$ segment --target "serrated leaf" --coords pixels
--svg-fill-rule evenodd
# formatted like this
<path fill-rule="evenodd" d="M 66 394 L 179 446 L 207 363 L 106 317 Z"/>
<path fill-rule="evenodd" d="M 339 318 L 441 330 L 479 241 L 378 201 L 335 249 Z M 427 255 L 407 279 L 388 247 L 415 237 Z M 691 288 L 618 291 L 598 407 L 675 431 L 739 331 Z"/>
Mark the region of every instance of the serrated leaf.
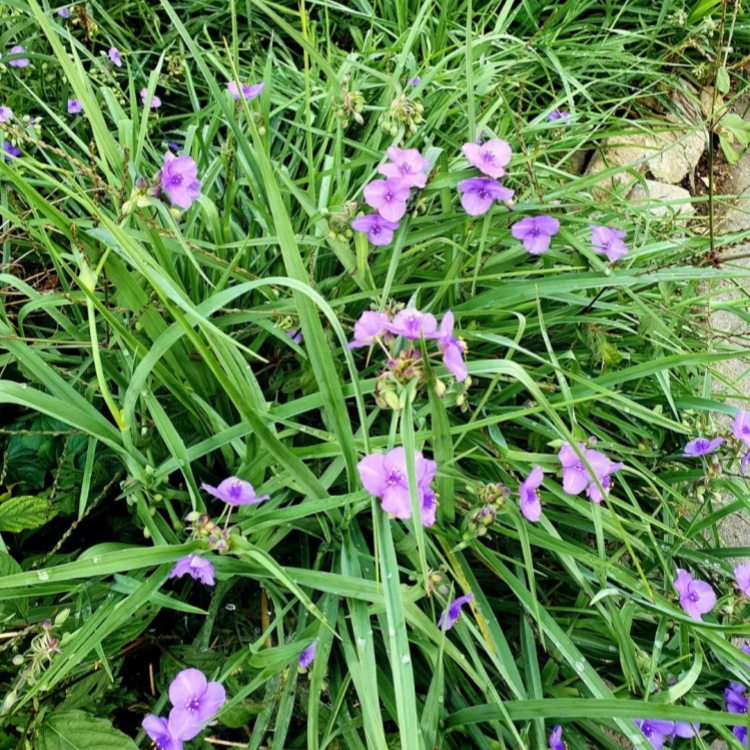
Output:
<path fill-rule="evenodd" d="M 84 712 L 76 710 L 52 714 L 46 719 L 38 733 L 35 746 L 36 750 L 115 750 L 138 750 L 131 739 L 111 725 L 109 721 L 95 718 Z"/>
<path fill-rule="evenodd" d="M 47 499 L 35 496 L 19 496 L 11 498 L 0 504 L 0 531 L 15 533 L 40 527 L 55 515 L 55 511 Z"/>

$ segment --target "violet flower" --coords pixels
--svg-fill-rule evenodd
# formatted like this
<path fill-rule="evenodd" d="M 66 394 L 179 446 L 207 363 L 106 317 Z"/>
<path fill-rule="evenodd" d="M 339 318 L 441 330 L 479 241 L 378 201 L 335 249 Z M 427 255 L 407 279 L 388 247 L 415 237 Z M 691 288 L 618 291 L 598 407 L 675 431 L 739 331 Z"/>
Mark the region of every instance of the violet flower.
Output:
<path fill-rule="evenodd" d="M 363 192 L 366 203 L 373 208 L 386 220 L 396 222 L 400 220 L 406 212 L 406 203 L 410 196 L 410 188 L 406 181 L 399 177 L 392 177 L 385 180 L 374 180 L 364 187 Z"/>
<path fill-rule="evenodd" d="M 660 750 L 663 746 L 665 738 L 671 735 L 674 730 L 674 722 L 659 720 L 653 720 L 633 719 L 634 722 L 649 742 L 656 750 Z"/>
<path fill-rule="evenodd" d="M 363 486 L 370 494 L 381 499 L 381 507 L 384 512 L 404 520 L 412 517 L 412 508 L 407 475 L 405 451 L 403 447 L 398 447 L 385 454 L 371 454 L 362 459 L 357 466 Z M 434 511 L 435 499 L 429 485 L 435 475 L 437 467 L 435 462 L 424 458 L 421 452 L 415 450 L 414 454 L 418 496 L 422 510 L 421 515 L 422 526 L 431 526 L 434 521 Z"/>
<path fill-rule="evenodd" d="M 553 729 L 549 737 L 549 746 L 550 750 L 567 750 L 566 746 L 562 739 L 562 726 L 557 724 Z"/>
<path fill-rule="evenodd" d="M 683 455 L 687 457 L 695 457 L 709 454 L 715 451 L 720 445 L 724 443 L 724 439 L 720 437 L 710 440 L 704 437 L 699 437 L 694 440 L 687 443 L 684 449 Z"/>
<path fill-rule="evenodd" d="M 469 163 L 480 170 L 483 174 L 495 179 L 505 176 L 506 172 L 504 168 L 511 160 L 512 152 L 509 143 L 500 139 L 491 139 L 483 144 L 475 143 L 467 143 L 463 145 L 462 150 Z"/>
<path fill-rule="evenodd" d="M 6 122 L 13 118 L 13 112 L 11 108 L 6 106 L 0 106 L 0 123 Z"/>
<path fill-rule="evenodd" d="M 675 722 L 673 731 L 669 738 L 671 743 L 678 737 L 687 739 L 696 736 L 700 729 L 700 723 L 680 722 Z"/>
<path fill-rule="evenodd" d="M 543 471 L 540 466 L 535 466 L 525 480 L 519 485 L 520 509 L 525 518 L 532 522 L 537 522 L 541 519 L 542 511 L 542 507 L 538 489 L 542 484 L 544 477 Z"/>
<path fill-rule="evenodd" d="M 269 495 L 258 497 L 252 485 L 248 482 L 233 476 L 223 480 L 216 488 L 205 483 L 201 485 L 202 489 L 231 506 L 235 506 L 255 504 L 265 500 L 269 499 Z"/>
<path fill-rule="evenodd" d="M 598 475 L 599 483 L 604 491 L 604 495 L 608 496 L 612 483 L 610 475 L 622 469 L 624 465 L 622 462 L 612 462 L 607 458 L 610 464 L 608 470 L 602 475 Z M 587 497 L 593 502 L 600 505 L 604 496 L 596 483 L 592 481 L 586 491 Z M 596 450 L 594 453 L 598 453 Z"/>
<path fill-rule="evenodd" d="M 750 564 L 739 564 L 734 569 L 734 574 L 738 589 L 746 596 L 750 596 Z"/>
<path fill-rule="evenodd" d="M 200 197 L 201 182 L 197 178 L 197 166 L 194 160 L 188 155 L 176 156 L 169 151 L 164 154 L 164 165 L 158 174 L 161 187 L 167 194 L 171 203 L 185 210 L 189 209 L 195 200 Z"/>
<path fill-rule="evenodd" d="M 156 109 L 160 107 L 162 103 L 160 98 L 154 94 L 147 103 L 148 92 L 147 88 L 143 88 L 140 92 L 141 99 L 144 106 L 149 107 L 152 109 Z"/>
<path fill-rule="evenodd" d="M 510 230 L 513 237 L 522 241 L 525 248 L 531 255 L 539 255 L 543 253 L 549 248 L 552 236 L 558 233 L 560 224 L 558 220 L 550 216 L 527 217 L 514 224 Z"/>
<path fill-rule="evenodd" d="M 449 310 L 444 315 L 442 319 L 437 339 L 440 352 L 443 354 L 443 362 L 447 370 L 454 375 L 458 382 L 464 382 L 468 375 L 468 371 L 463 356 L 466 351 L 466 345 L 461 339 L 453 336 L 454 322 L 454 314 Z"/>
<path fill-rule="evenodd" d="M 211 586 L 215 585 L 215 571 L 214 567 L 210 561 L 196 554 L 192 554 L 177 561 L 169 575 L 169 579 L 177 577 L 180 578 L 187 574 L 196 580 L 206 585 Z"/>
<path fill-rule="evenodd" d="M 384 219 L 380 214 L 372 214 L 355 218 L 351 223 L 352 229 L 359 232 L 366 233 L 369 241 L 372 245 L 379 246 L 387 246 L 392 241 L 394 232 L 398 229 L 398 223 Z"/>
<path fill-rule="evenodd" d="M 681 608 L 692 618 L 701 621 L 702 615 L 711 611 L 716 603 L 716 596 L 710 584 L 696 579 L 687 571 L 677 568 L 677 576 L 674 585 L 679 595 Z"/>
<path fill-rule="evenodd" d="M 241 93 L 244 100 L 249 101 L 255 98 L 261 94 L 265 86 L 265 81 L 258 84 L 250 85 L 243 84 L 241 87 Z M 240 90 L 237 83 L 234 81 L 229 81 L 227 84 L 227 89 L 233 98 L 236 100 L 240 100 Z"/>
<path fill-rule="evenodd" d="M 495 201 L 508 201 L 513 197 L 514 191 L 505 187 L 494 179 L 483 177 L 465 179 L 457 185 L 462 194 L 461 203 L 465 211 L 471 216 L 477 216 L 482 215 L 489 211 Z"/>
<path fill-rule="evenodd" d="M 69 19 L 71 15 L 71 10 L 67 7 L 63 7 L 58 10 L 57 13 L 58 16 L 64 19 Z"/>
<path fill-rule="evenodd" d="M 226 693 L 224 688 L 219 682 L 209 682 L 201 671 L 190 667 L 178 673 L 169 688 L 169 697 L 173 705 L 169 720 L 182 740 L 190 740 L 199 734 L 226 701 Z"/>
<path fill-rule="evenodd" d="M 447 610 L 442 613 L 437 624 L 439 629 L 447 631 L 451 629 L 459 618 L 461 614 L 461 609 L 464 604 L 471 602 L 474 598 L 474 594 L 470 593 L 459 597 L 450 603 Z"/>
<path fill-rule="evenodd" d="M 744 715 L 748 712 L 748 699 L 744 694 L 744 687 L 735 683 L 729 683 L 737 687 L 741 688 L 740 691 L 731 687 L 724 690 L 724 695 L 726 703 L 727 712 Z"/>
<path fill-rule="evenodd" d="M 596 486 L 593 476 L 585 466 L 583 462 L 569 443 L 565 443 L 561 448 L 558 455 L 563 471 L 563 489 L 567 494 L 576 495 L 593 485 L 596 490 L 589 493 L 589 498 L 593 501 L 599 503 L 602 499 L 601 494 Z M 614 463 L 605 455 L 599 451 L 584 448 L 583 444 L 579 444 L 579 448 L 596 476 L 602 485 L 608 476 L 623 467 L 621 463 Z"/>
<path fill-rule="evenodd" d="M 119 68 L 122 66 L 122 62 L 119 50 L 115 47 L 111 47 L 108 51 L 108 58 L 115 66 Z"/>
<path fill-rule="evenodd" d="M 741 410 L 737 412 L 734 422 L 733 429 L 733 433 L 736 438 L 743 443 L 744 446 L 750 448 L 750 415 L 745 411 Z"/>
<path fill-rule="evenodd" d="M 421 82 L 421 78 L 418 76 L 408 80 L 407 83 L 409 86 L 414 87 L 418 86 Z"/>
<path fill-rule="evenodd" d="M 387 329 L 395 335 L 399 335 L 411 340 L 419 339 L 423 336 L 425 338 L 433 338 L 437 328 L 437 322 L 434 316 L 429 313 L 423 313 L 415 308 L 407 308 L 397 313 L 392 322 L 387 324 Z"/>
<path fill-rule="evenodd" d="M 307 648 L 303 650 L 299 657 L 299 667 L 303 669 L 308 669 L 315 657 L 317 644 L 317 641 L 313 641 Z"/>
<path fill-rule="evenodd" d="M 386 155 L 390 161 L 385 163 L 378 168 L 378 172 L 388 178 L 401 178 L 407 187 L 425 188 L 427 180 L 427 172 L 432 166 L 430 161 L 423 157 L 417 149 L 410 149 L 402 150 L 394 145 L 386 149 Z"/>
<path fill-rule="evenodd" d="M 562 110 L 554 110 L 548 114 L 546 118 L 548 122 L 553 122 L 557 121 L 566 120 L 570 117 L 570 113 L 566 111 Z"/>
<path fill-rule="evenodd" d="M 13 158 L 17 157 L 21 155 L 21 150 L 9 142 L 7 141 L 3 141 L 3 146 L 4 158 L 6 162 L 11 162 Z"/>
<path fill-rule="evenodd" d="M 83 109 L 82 105 L 80 101 L 76 99 L 67 99 L 67 110 L 68 114 L 78 114 L 82 113 Z"/>
<path fill-rule="evenodd" d="M 23 57 L 9 61 L 9 65 L 13 67 L 21 68 L 29 66 L 29 59 Z M 16 45 L 10 48 L 10 54 L 21 54 L 25 52 L 24 46 Z"/>
<path fill-rule="evenodd" d="M 437 501 L 437 494 L 429 487 L 424 487 L 421 489 L 420 508 L 421 522 L 424 527 L 431 527 L 436 523 Z"/>
<path fill-rule="evenodd" d="M 615 229 L 616 228 L 594 225 L 589 225 L 592 232 L 591 240 L 592 244 L 592 248 L 596 253 L 604 253 L 611 262 L 615 262 L 628 253 L 628 249 L 623 240 L 628 234 L 624 231 Z"/>
<path fill-rule="evenodd" d="M 390 321 L 388 315 L 382 312 L 368 311 L 364 311 L 354 326 L 354 340 L 345 347 L 351 349 L 362 347 L 369 347 L 376 343 L 377 339 L 386 334 Z"/>
<path fill-rule="evenodd" d="M 295 344 L 300 345 L 302 341 L 303 336 L 301 331 L 288 330 L 284 332 Z"/>
<path fill-rule="evenodd" d="M 171 720 L 171 712 L 169 720 L 151 714 L 145 717 L 141 725 L 153 743 L 155 750 L 183 750 L 183 744 L 182 739 L 177 735 L 177 731 Z"/>

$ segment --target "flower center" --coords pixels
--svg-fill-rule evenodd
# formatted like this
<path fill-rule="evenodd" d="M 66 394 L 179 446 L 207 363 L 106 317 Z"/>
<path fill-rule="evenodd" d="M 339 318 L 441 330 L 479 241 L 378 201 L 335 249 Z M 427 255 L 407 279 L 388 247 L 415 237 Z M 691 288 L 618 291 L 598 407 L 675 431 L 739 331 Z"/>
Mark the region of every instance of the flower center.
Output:
<path fill-rule="evenodd" d="M 200 701 L 197 697 L 193 696 L 189 701 L 187 705 L 188 710 L 193 711 L 197 711 L 200 707 Z"/>
<path fill-rule="evenodd" d="M 371 227 L 370 232 L 371 235 L 377 236 L 379 235 L 381 231 L 381 227 L 377 224 L 376 224 Z"/>
<path fill-rule="evenodd" d="M 239 481 L 234 481 L 230 487 L 229 492 L 230 497 L 235 498 L 239 498 L 241 494 L 241 486 Z"/>
<path fill-rule="evenodd" d="M 488 191 L 482 188 L 478 192 L 478 197 L 483 200 L 486 200 L 489 196 Z"/>
<path fill-rule="evenodd" d="M 388 474 L 387 483 L 390 486 L 394 486 L 400 484 L 403 480 L 403 476 L 399 471 L 393 470 Z"/>
<path fill-rule="evenodd" d="M 482 153 L 482 161 L 485 163 L 490 163 L 494 161 L 494 155 L 492 152 L 486 151 Z"/>
<path fill-rule="evenodd" d="M 172 185 L 178 186 L 182 184 L 183 180 L 183 175 L 179 173 L 175 173 L 170 176 L 169 182 Z"/>
<path fill-rule="evenodd" d="M 411 174 L 411 168 L 409 164 L 405 163 L 401 164 L 398 168 L 400 172 L 400 173 L 404 175 Z"/>
<path fill-rule="evenodd" d="M 539 237 L 541 233 L 539 229 L 535 226 L 531 229 L 530 233 L 532 237 Z"/>

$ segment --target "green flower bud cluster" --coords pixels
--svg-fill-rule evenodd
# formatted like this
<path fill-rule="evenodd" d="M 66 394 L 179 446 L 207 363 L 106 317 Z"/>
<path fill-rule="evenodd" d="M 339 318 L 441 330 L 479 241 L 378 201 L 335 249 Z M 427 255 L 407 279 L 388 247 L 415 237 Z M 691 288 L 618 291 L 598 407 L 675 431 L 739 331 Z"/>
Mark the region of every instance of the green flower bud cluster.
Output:
<path fill-rule="evenodd" d="M 417 132 L 418 127 L 423 121 L 424 107 L 420 102 L 413 100 L 402 94 L 402 96 L 391 103 L 388 109 L 383 112 L 380 117 L 380 126 L 383 131 L 392 137 L 398 136 L 400 127 L 404 126 L 408 134 L 412 135 Z"/>

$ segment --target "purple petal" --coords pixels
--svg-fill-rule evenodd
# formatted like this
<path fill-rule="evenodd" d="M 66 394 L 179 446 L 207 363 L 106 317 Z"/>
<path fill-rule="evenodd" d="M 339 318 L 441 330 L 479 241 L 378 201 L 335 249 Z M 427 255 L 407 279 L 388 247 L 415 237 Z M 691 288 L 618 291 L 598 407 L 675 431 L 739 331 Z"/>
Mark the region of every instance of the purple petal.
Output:
<path fill-rule="evenodd" d="M 567 750 L 566 746 L 562 739 L 562 726 L 558 725 L 559 726 L 554 727 L 549 737 L 549 746 L 550 750 Z"/>
<path fill-rule="evenodd" d="M 450 603 L 448 609 L 440 616 L 438 623 L 438 628 L 442 630 L 450 630 L 454 625 L 460 616 L 462 606 L 474 599 L 474 594 L 470 593 L 459 597 Z"/>
<path fill-rule="evenodd" d="M 693 577 L 687 570 L 677 568 L 677 577 L 674 584 L 676 590 L 681 598 L 688 595 L 690 584 L 694 581 Z"/>
<path fill-rule="evenodd" d="M 437 500 L 436 494 L 429 488 L 419 490 L 421 494 L 420 508 L 421 522 L 423 526 L 428 528 L 433 526 L 436 522 Z"/>
<path fill-rule="evenodd" d="M 742 564 L 735 567 L 734 573 L 739 590 L 746 596 L 750 596 L 750 564 Z"/>
<path fill-rule="evenodd" d="M 527 236 L 523 241 L 524 248 L 532 255 L 539 255 L 547 251 L 551 243 L 551 237 L 545 234 L 541 234 L 537 236 Z"/>
<path fill-rule="evenodd" d="M 303 650 L 299 657 L 299 666 L 303 669 L 308 669 L 315 657 L 316 649 L 317 645 L 317 641 L 313 641 L 307 648 Z"/>
<path fill-rule="evenodd" d="M 198 716 L 202 725 L 206 723 L 215 716 L 226 701 L 226 692 L 224 686 L 217 682 L 209 682 L 200 700 L 200 707 L 198 711 Z"/>
<path fill-rule="evenodd" d="M 463 347 L 456 344 L 451 344 L 445 347 L 444 352 L 443 361 L 446 368 L 449 372 L 455 376 L 457 382 L 464 382 L 468 375 L 468 370 L 463 358 Z"/>
<path fill-rule="evenodd" d="M 370 454 L 361 460 L 357 466 L 361 481 L 366 491 L 370 494 L 376 497 L 381 497 L 387 486 L 388 479 L 385 467 L 385 456 L 378 454 Z"/>
<path fill-rule="evenodd" d="M 183 710 L 188 708 L 193 700 L 200 697 L 205 691 L 207 686 L 207 681 L 205 676 L 199 669 L 189 668 L 178 673 L 170 685 L 169 690 L 169 698 L 174 707 Z"/>

